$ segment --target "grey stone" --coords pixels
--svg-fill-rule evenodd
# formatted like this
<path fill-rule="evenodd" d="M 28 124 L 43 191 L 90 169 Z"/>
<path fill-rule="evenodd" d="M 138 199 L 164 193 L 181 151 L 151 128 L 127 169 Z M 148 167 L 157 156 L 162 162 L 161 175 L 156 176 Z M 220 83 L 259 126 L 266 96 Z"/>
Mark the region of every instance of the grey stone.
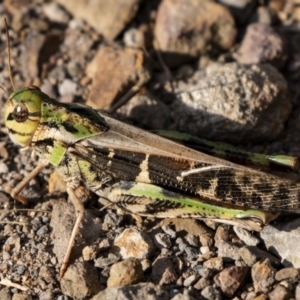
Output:
<path fill-rule="evenodd" d="M 239 260 L 240 258 L 239 251 L 238 253 L 239 247 L 231 243 L 221 240 L 220 240 L 218 244 L 218 256 L 223 258 L 224 260 L 228 261 L 232 261 Z"/>
<path fill-rule="evenodd" d="M 190 286 L 194 283 L 196 282 L 196 280 L 200 277 L 194 274 L 190 276 L 184 280 L 183 284 L 185 287 L 189 287 Z"/>
<path fill-rule="evenodd" d="M 95 267 L 103 268 L 107 266 L 109 266 L 115 263 L 120 259 L 116 258 L 106 258 L 100 257 L 96 259 L 95 260 Z"/>
<path fill-rule="evenodd" d="M 260 242 L 260 240 L 250 232 L 249 231 L 242 228 L 243 227 L 234 226 L 233 228 L 238 237 L 247 245 L 251 246 L 255 246 L 259 244 Z"/>
<path fill-rule="evenodd" d="M 287 84 L 284 78 L 275 68 L 268 64 L 254 65 L 241 65 L 234 63 L 230 63 L 217 68 L 216 70 L 207 70 L 207 76 L 195 84 L 181 84 L 176 92 L 176 98 L 172 105 L 172 113 L 176 121 L 175 125 L 177 130 L 191 134 L 197 135 L 201 132 L 203 138 L 230 142 L 234 143 L 267 141 L 276 138 L 283 129 L 285 122 L 289 115 L 291 110 L 291 103 L 288 92 Z"/>
<path fill-rule="evenodd" d="M 63 8 L 58 5 L 59 4 L 52 2 L 54 3 L 48 3 L 43 5 L 43 11 L 48 18 L 52 21 L 57 23 L 66 24 L 69 20 L 69 16 Z"/>
<path fill-rule="evenodd" d="M 270 260 L 267 259 L 262 262 L 258 262 L 253 266 L 251 270 L 251 274 L 254 286 L 256 292 L 262 292 L 266 293 L 270 291 L 275 281 L 275 277 L 276 269 L 271 266 Z"/>
<path fill-rule="evenodd" d="M 243 260 L 248 266 L 253 266 L 257 261 L 266 259 L 267 258 L 270 260 L 273 265 L 277 266 L 280 264 L 280 260 L 276 257 L 269 253 L 263 250 L 262 250 L 255 246 L 244 246 L 238 250 L 240 256 Z"/>
<path fill-rule="evenodd" d="M 300 268 L 300 255 L 299 257 L 300 241 L 299 237 L 300 235 L 300 218 L 294 220 L 289 222 L 285 222 L 284 224 L 272 225 L 267 226 L 260 232 L 260 236 L 268 250 L 275 255 L 280 256 L 281 262 L 285 267 L 289 267 Z"/>
<path fill-rule="evenodd" d="M 208 286 L 201 291 L 201 295 L 204 299 L 209 300 L 221 300 L 222 298 L 221 294 L 215 287 L 211 286 Z"/>
<path fill-rule="evenodd" d="M 300 283 L 298 283 L 295 289 L 295 298 L 296 300 L 300 300 Z"/>
<path fill-rule="evenodd" d="M 73 264 L 68 268 L 61 281 L 61 288 L 63 293 L 71 297 L 79 299 L 88 298 L 97 293 L 102 288 L 99 284 L 99 277 L 97 269 L 93 268 L 87 261 L 82 263 L 77 263 Z M 86 276 L 87 273 L 90 276 Z"/>
<path fill-rule="evenodd" d="M 113 265 L 110 270 L 110 275 L 107 282 L 107 286 L 109 287 L 113 287 L 136 284 L 142 282 L 140 281 L 144 281 L 144 277 L 142 268 L 141 264 L 139 260 L 134 258 L 128 258 Z"/>
<path fill-rule="evenodd" d="M 288 280 L 294 282 L 298 280 L 299 280 L 299 271 L 297 269 L 293 268 L 284 268 L 280 270 L 275 274 L 275 278 L 277 281 Z"/>
<path fill-rule="evenodd" d="M 144 259 L 149 257 L 153 253 L 154 247 L 151 239 L 148 235 L 137 228 L 133 227 L 124 230 L 120 235 L 115 238 L 114 245 L 120 248 L 119 252 L 123 259 L 132 257 L 140 259 Z"/>
<path fill-rule="evenodd" d="M 164 248 L 170 248 L 172 245 L 169 235 L 168 235 L 165 233 L 157 233 L 154 237 L 154 242 L 155 244 L 159 249 Z"/>
<path fill-rule="evenodd" d="M 141 0 L 119 1 L 121 0 L 107 1 L 100 1 L 90 2 L 88 6 L 85 1 L 67 0 L 57 0 L 55 1 L 64 6 L 75 18 L 82 19 L 84 20 L 93 27 L 101 34 L 111 41 L 118 35 L 131 20 L 135 15 L 138 10 Z"/>
<path fill-rule="evenodd" d="M 227 297 L 232 297 L 235 293 L 239 287 L 243 285 L 249 268 L 244 266 L 245 267 L 232 266 L 227 268 L 226 268 L 215 276 L 214 280 L 216 284 Z"/>
<path fill-rule="evenodd" d="M 204 53 L 206 48 L 210 43 L 217 44 L 224 49 L 230 48 L 235 40 L 236 34 L 236 30 L 233 17 L 225 7 L 210 1 L 202 1 L 200 6 L 198 0 L 175 1 L 167 0 L 163 0 L 158 8 L 154 32 L 157 42 L 155 45 L 157 49 L 162 52 L 165 63 L 172 67 L 178 66 Z M 177 26 L 170 26 L 173 22 Z M 172 52 L 172 56 L 167 54 Z M 176 53 L 181 54 L 176 56 Z"/>
<path fill-rule="evenodd" d="M 49 230 L 48 225 L 44 225 L 40 227 L 40 229 L 35 233 L 39 236 L 42 236 L 46 234 Z"/>
<path fill-rule="evenodd" d="M 281 285 L 278 285 L 268 294 L 269 300 L 289 300 L 293 298 L 293 297 L 292 293 L 288 289 Z"/>

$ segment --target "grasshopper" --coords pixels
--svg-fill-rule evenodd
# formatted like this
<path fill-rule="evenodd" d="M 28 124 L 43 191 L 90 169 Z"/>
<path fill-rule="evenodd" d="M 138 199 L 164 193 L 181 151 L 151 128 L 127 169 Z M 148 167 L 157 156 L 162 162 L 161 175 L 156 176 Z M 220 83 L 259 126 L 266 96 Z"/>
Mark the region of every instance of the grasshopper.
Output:
<path fill-rule="evenodd" d="M 300 183 L 236 163 L 198 151 L 199 147 L 204 145 L 207 149 L 219 149 L 216 154 L 246 159 L 253 158 L 251 163 L 258 165 L 281 165 L 287 168 L 294 168 L 297 162 L 295 158 L 284 156 L 276 156 L 254 155 L 231 148 L 217 147 L 213 144 L 185 134 L 162 132 L 157 135 L 124 123 L 84 105 L 63 103 L 51 98 L 35 86 L 15 89 L 6 102 L 4 120 L 11 140 L 20 147 L 33 149 L 40 158 L 38 165 L 11 192 L 12 197 L 26 204 L 27 200 L 20 194 L 30 181 L 50 163 L 66 183 L 69 197 L 75 207 L 77 217 L 60 272 L 60 278 L 65 273 L 74 241 L 85 212 L 84 206 L 75 192 L 77 188 L 83 186 L 131 214 L 161 218 L 187 218 L 208 219 L 218 222 L 241 226 L 249 230 L 258 231 L 281 212 L 300 212 Z"/>
<path fill-rule="evenodd" d="M 84 214 L 84 207 L 74 191 L 82 185 L 132 214 L 162 218 L 173 217 L 209 219 L 219 222 L 239 225 L 247 229 L 259 231 L 263 225 L 268 223 L 274 216 L 265 212 L 300 212 L 300 184 L 296 182 L 244 166 L 194 150 L 179 143 L 129 125 L 98 112 L 87 106 L 61 103 L 47 96 L 37 86 L 18 89 L 10 95 L 6 104 L 4 119 L 9 135 L 13 142 L 24 148 L 30 147 L 39 155 L 40 160 L 36 168 L 11 191 L 11 197 L 26 203 L 26 199 L 20 194 L 24 187 L 48 164 L 53 165 L 67 185 L 67 192 L 76 209 L 77 218 L 60 274 L 62 276 L 66 270 L 73 243 Z M 270 162 L 282 163 L 294 161 L 283 156 L 271 157 Z M 176 135 L 181 142 L 192 140 L 187 135 Z M 175 139 L 174 134 L 168 137 Z M 161 134 L 167 136 L 163 131 Z"/>

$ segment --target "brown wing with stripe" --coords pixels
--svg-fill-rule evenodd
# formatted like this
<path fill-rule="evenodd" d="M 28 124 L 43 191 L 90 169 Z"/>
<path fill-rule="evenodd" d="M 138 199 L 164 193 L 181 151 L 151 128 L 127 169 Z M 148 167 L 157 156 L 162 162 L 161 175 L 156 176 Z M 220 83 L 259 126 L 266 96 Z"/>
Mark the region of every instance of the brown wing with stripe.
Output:
<path fill-rule="evenodd" d="M 224 160 L 212 157 L 185 147 L 176 143 L 122 123 L 123 128 L 125 125 L 126 136 L 113 127 L 107 132 L 83 141 L 73 146 L 76 154 L 89 161 L 94 166 L 111 177 L 109 184 L 122 180 L 149 183 L 164 187 L 170 190 L 190 195 L 199 195 L 202 199 L 229 205 L 273 211 L 300 212 L 300 184 L 293 181 L 281 178 L 228 162 Z M 138 133 L 138 139 L 134 138 Z"/>

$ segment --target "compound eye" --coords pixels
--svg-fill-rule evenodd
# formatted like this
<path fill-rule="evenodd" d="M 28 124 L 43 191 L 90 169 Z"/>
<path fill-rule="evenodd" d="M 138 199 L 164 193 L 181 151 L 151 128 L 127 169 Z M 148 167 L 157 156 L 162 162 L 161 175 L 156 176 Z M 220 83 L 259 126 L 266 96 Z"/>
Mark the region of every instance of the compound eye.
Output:
<path fill-rule="evenodd" d="M 19 123 L 24 122 L 28 119 L 29 113 L 28 109 L 25 104 L 21 103 L 20 103 L 18 104 L 17 104 L 13 111 L 13 116 L 15 120 L 15 121 Z"/>

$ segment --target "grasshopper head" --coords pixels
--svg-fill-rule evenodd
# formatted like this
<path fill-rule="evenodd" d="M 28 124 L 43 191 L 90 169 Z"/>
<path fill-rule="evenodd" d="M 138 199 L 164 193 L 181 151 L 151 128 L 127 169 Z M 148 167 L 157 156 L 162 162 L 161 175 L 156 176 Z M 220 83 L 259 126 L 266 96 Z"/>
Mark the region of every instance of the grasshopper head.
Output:
<path fill-rule="evenodd" d="M 36 130 L 40 122 L 41 116 L 41 106 L 42 100 L 44 95 L 38 87 L 34 86 L 30 87 L 19 89 L 15 91 L 10 95 L 5 107 L 4 121 L 11 139 L 14 143 L 22 147 L 25 147 L 29 145 Z"/>

